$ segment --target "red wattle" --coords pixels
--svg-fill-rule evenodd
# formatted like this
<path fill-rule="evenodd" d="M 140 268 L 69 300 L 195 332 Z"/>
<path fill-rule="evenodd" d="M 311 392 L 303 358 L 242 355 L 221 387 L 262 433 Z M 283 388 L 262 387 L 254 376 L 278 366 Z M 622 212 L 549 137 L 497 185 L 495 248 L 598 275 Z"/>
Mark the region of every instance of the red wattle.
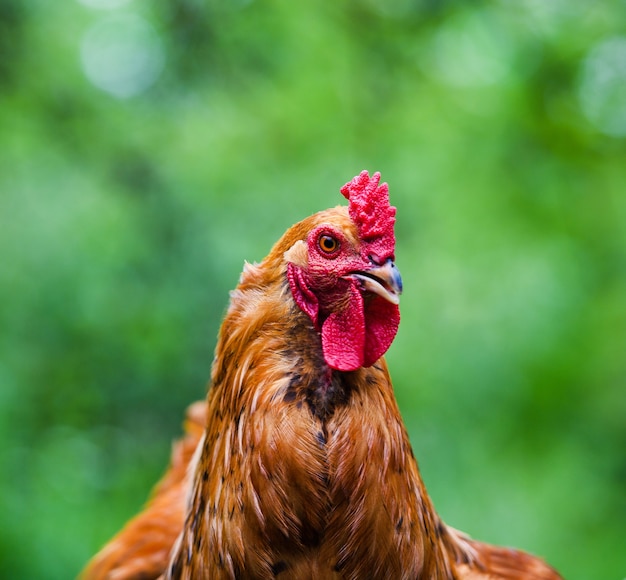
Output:
<path fill-rule="evenodd" d="M 359 368 L 372 366 L 387 351 L 394 339 L 399 326 L 400 316 L 399 307 L 375 295 L 366 305 L 356 283 L 349 288 L 350 296 L 347 308 L 329 315 L 322 325 L 322 344 L 324 357 L 329 367 L 342 371 L 353 371 Z"/>
<path fill-rule="evenodd" d="M 400 313 L 398 305 L 393 304 L 376 295 L 366 307 L 365 312 L 366 337 L 363 366 L 366 367 L 372 366 L 390 347 L 397 333 L 400 321 Z"/>
<path fill-rule="evenodd" d="M 322 343 L 323 353 L 326 363 L 332 368 L 342 371 L 353 371 L 363 366 L 366 337 L 363 298 L 356 285 L 350 285 L 350 298 L 347 307 L 340 311 L 331 313 L 322 325 Z"/>

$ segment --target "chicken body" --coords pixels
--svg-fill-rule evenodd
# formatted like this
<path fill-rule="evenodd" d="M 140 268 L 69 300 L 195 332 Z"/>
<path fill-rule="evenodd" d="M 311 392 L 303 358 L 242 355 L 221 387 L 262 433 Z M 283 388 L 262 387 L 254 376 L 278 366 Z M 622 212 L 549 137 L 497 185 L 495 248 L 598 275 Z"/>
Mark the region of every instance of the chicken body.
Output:
<path fill-rule="evenodd" d="M 559 575 L 540 560 L 523 553 L 474 542 L 441 522 L 423 485 L 397 405 L 387 367 L 381 355 L 392 341 L 398 321 L 396 305 L 401 283 L 393 262 L 393 238 L 375 237 L 359 221 L 352 210 L 340 207 L 317 214 L 290 228 L 260 265 L 246 265 L 220 331 L 207 403 L 190 409 L 186 438 L 174 449 L 173 466 L 159 485 L 151 502 L 91 563 L 82 577 L 90 579 L 106 578 L 227 579 L 244 578 L 343 579 L 387 578 L 392 579 L 559 579 Z M 339 243 L 339 248 L 327 244 L 329 236 Z M 374 187 L 364 197 L 380 194 Z"/>

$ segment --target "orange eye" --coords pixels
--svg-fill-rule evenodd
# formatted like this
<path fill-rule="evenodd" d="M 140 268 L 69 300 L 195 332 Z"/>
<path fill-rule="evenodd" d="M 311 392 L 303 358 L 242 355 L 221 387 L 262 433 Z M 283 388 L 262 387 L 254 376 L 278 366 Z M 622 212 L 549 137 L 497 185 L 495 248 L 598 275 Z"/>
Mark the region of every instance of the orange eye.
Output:
<path fill-rule="evenodd" d="M 331 254 L 336 252 L 340 245 L 338 240 L 330 235 L 326 234 L 323 234 L 319 237 L 318 242 L 319 247 L 324 253 Z"/>

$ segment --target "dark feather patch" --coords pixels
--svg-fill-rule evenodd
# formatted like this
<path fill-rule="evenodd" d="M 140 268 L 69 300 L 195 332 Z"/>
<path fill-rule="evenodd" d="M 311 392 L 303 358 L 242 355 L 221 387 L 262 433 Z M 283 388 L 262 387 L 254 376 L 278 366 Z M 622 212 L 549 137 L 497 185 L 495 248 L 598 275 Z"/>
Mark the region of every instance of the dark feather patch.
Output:
<path fill-rule="evenodd" d="M 271 570 L 274 575 L 277 575 L 286 570 L 287 570 L 287 566 L 286 562 L 282 561 L 279 561 L 271 566 Z"/>

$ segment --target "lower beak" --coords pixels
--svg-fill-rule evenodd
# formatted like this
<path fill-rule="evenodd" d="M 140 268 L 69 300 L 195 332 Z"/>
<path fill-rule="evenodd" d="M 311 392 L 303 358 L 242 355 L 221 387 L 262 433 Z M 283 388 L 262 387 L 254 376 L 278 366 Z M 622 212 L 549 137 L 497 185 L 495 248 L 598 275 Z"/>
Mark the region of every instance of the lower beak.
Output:
<path fill-rule="evenodd" d="M 403 288 L 402 279 L 399 271 L 392 260 L 388 259 L 383 265 L 362 271 L 351 272 L 347 277 L 355 278 L 359 280 L 363 289 L 367 291 L 378 295 L 395 305 L 399 304 L 399 298 Z"/>

